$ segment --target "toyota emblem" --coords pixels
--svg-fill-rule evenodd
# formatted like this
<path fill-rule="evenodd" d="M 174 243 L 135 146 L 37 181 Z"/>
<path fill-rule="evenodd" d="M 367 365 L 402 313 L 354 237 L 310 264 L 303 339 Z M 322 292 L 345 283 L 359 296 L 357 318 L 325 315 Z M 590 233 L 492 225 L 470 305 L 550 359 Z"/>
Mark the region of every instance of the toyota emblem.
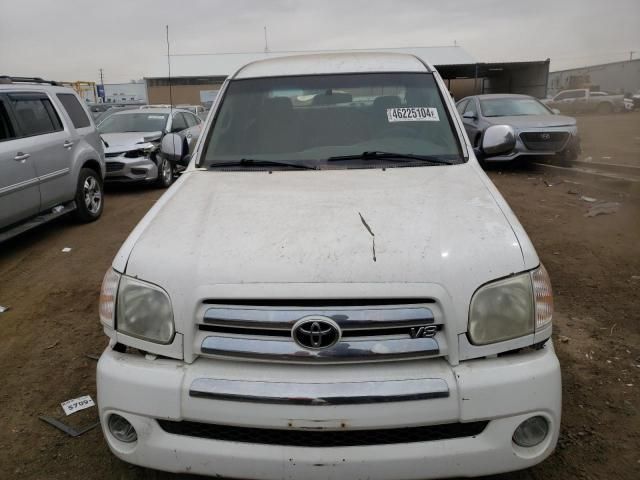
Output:
<path fill-rule="evenodd" d="M 326 349 L 336 344 L 340 338 L 340 329 L 336 322 L 327 317 L 321 316 L 310 316 L 301 319 L 295 323 L 292 329 L 292 339 L 299 345 L 308 349 Z"/>
<path fill-rule="evenodd" d="M 551 135 L 548 133 L 542 133 L 540 136 L 542 140 L 549 140 L 551 139 Z"/>

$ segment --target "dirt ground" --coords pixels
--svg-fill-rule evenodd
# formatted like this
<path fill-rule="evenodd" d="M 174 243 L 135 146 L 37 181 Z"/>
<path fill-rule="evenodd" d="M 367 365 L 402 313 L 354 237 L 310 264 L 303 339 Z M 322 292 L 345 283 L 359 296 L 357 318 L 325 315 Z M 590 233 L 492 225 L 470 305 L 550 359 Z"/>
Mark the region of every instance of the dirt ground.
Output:
<path fill-rule="evenodd" d="M 488 173 L 513 208 L 532 240 L 554 283 L 556 311 L 554 340 L 563 370 L 563 423 L 558 449 L 547 461 L 529 470 L 492 478 L 496 480 L 640 479 L 640 180 L 626 181 L 541 166 L 492 167 Z M 144 479 L 148 472 L 121 462 L 109 453 L 98 427 L 77 438 L 70 438 L 38 419 L 39 415 L 50 415 L 81 427 L 97 420 L 95 407 L 65 418 L 59 402 L 89 393 L 95 398 L 95 361 L 86 355 L 98 355 L 107 343 L 97 319 L 97 300 L 101 279 L 122 241 L 162 192 L 146 188 L 109 189 L 104 216 L 98 223 L 80 226 L 64 219 L 0 245 L 0 305 L 11 308 L 0 317 L 0 478 L 34 479 Z M 621 163 L 640 164 L 640 114 L 580 117 L 585 155 L 595 158 L 611 151 Z M 594 205 L 580 197 L 620 203 L 616 212 L 597 216 L 585 216 Z M 622 125 L 627 133 L 622 136 L 617 129 Z M 65 246 L 73 249 L 66 254 L 61 251 Z"/>

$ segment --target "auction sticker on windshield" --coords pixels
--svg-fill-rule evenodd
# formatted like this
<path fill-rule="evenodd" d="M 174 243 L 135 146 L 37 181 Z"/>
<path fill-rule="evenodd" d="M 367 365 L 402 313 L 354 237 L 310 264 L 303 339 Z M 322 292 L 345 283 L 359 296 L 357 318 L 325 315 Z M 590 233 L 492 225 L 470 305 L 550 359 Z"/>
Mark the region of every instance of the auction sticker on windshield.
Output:
<path fill-rule="evenodd" d="M 390 108 L 386 110 L 389 123 L 390 122 L 417 121 L 439 121 L 438 113 L 436 108 L 426 107 L 400 107 L 396 108 Z"/>

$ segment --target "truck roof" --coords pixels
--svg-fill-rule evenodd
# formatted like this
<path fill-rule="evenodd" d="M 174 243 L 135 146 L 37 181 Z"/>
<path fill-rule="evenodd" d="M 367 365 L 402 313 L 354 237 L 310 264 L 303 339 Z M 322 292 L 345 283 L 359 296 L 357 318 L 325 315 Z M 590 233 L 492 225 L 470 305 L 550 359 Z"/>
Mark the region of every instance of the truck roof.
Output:
<path fill-rule="evenodd" d="M 388 72 L 432 72 L 433 68 L 414 55 L 402 53 L 378 52 L 347 52 L 343 53 L 331 53 L 298 55 L 278 57 L 255 61 L 240 68 L 231 78 L 236 79 L 304 75 L 331 74 Z"/>

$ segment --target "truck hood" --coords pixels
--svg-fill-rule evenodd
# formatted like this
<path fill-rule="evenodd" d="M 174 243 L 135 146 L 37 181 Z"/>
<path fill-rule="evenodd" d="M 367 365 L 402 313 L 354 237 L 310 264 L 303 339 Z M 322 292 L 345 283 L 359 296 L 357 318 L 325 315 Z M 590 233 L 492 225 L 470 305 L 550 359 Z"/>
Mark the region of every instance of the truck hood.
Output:
<path fill-rule="evenodd" d="M 488 122 L 496 125 L 501 124 L 510 125 L 517 129 L 530 128 L 560 127 L 565 126 L 575 126 L 576 122 L 575 118 L 561 115 L 521 115 L 517 116 L 485 117 Z"/>
<path fill-rule="evenodd" d="M 118 256 L 122 265 L 127 257 L 126 274 L 162 286 L 169 293 L 175 308 L 184 308 L 191 318 L 196 304 L 206 298 L 220 298 L 215 287 L 235 285 L 232 293 L 247 299 L 259 295 L 293 298 L 294 284 L 314 286 L 318 298 L 326 298 L 331 285 L 436 285 L 454 302 L 461 300 L 465 317 L 471 295 L 482 283 L 536 266 L 525 266 L 521 244 L 498 202 L 504 202 L 485 176 L 471 164 L 453 166 L 344 170 L 248 172 L 192 171 L 185 174 L 148 214 L 126 242 Z M 253 293 L 242 296 L 250 285 Z M 527 238 L 524 248 L 532 249 Z"/>
<path fill-rule="evenodd" d="M 158 142 L 163 134 L 160 132 L 123 132 L 121 133 L 107 133 L 101 134 L 102 138 L 108 143 L 109 147 L 105 147 L 105 153 L 115 153 L 138 149 L 141 148 L 150 142 Z"/>

